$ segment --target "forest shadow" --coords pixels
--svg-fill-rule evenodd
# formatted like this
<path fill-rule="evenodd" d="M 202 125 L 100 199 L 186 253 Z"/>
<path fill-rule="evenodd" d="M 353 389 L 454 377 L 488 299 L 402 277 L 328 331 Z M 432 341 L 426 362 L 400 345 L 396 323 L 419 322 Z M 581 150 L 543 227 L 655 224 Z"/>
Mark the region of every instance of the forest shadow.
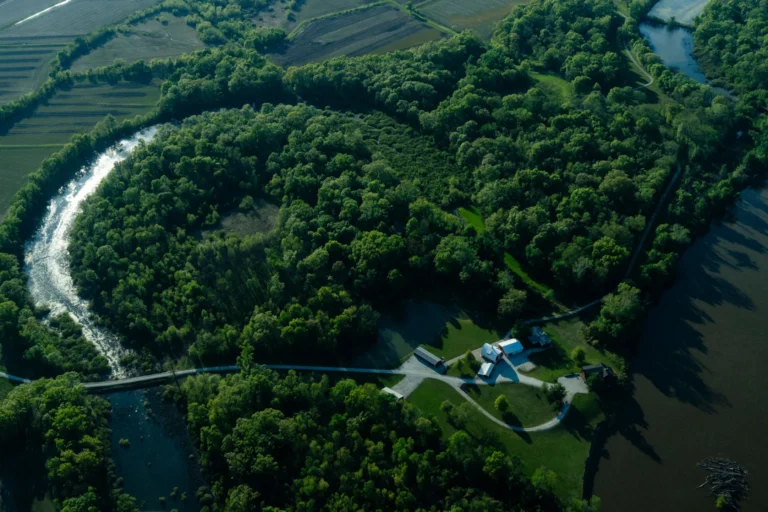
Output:
<path fill-rule="evenodd" d="M 359 367 L 392 368 L 399 366 L 404 358 L 420 345 L 426 343 L 434 346 L 441 338 L 449 324 L 460 327 L 458 320 L 464 314 L 457 305 L 444 305 L 424 299 L 411 299 L 400 303 L 382 312 L 376 344 L 353 359 L 352 364 Z"/>

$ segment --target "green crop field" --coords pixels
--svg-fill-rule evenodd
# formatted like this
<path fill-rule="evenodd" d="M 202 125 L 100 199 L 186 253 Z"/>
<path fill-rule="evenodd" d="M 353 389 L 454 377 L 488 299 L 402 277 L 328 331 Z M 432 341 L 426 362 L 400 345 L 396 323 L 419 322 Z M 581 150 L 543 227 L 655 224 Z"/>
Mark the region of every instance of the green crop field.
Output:
<path fill-rule="evenodd" d="M 384 49 L 401 49 L 441 37 L 440 32 L 418 21 L 395 7 L 385 6 L 378 6 L 367 10 L 346 14 L 335 18 L 318 20 L 310 23 L 289 43 L 280 52 L 270 55 L 276 62 L 284 66 L 299 65 L 309 62 L 323 60 L 342 55 L 357 56 L 380 51 Z"/>
<path fill-rule="evenodd" d="M 441 24 L 456 30 L 473 29 L 482 37 L 489 39 L 497 22 L 504 18 L 515 5 L 528 3 L 524 0 L 474 0 L 470 2 L 465 0 L 429 0 L 416 5 L 419 12 Z"/>
<path fill-rule="evenodd" d="M 0 30 L 0 104 L 7 103 L 16 99 L 40 86 L 48 78 L 49 64 L 59 50 L 72 40 L 69 38 L 43 37 L 17 38 L 11 38 L 3 37 Z"/>
<path fill-rule="evenodd" d="M 156 5 L 161 0 L 77 0 L 54 9 L 38 17 L 22 23 L 12 25 L 0 30 L 0 37 L 74 36 L 87 34 L 100 27 L 117 23 L 124 19 L 134 12 Z M 29 0 L 21 1 L 17 0 L 11 7 L 17 3 L 22 4 Z"/>
<path fill-rule="evenodd" d="M 165 14 L 160 18 L 167 20 L 167 26 L 154 19 L 131 28 L 131 32 L 126 35 L 120 34 L 100 48 L 77 60 L 72 67 L 76 72 L 112 64 L 119 59 L 128 62 L 143 60 L 147 62 L 155 58 L 162 58 L 173 57 L 194 51 L 205 46 L 198 38 L 196 30 L 186 24 L 183 18 Z"/>
<path fill-rule="evenodd" d="M 159 98 L 159 84 L 145 84 L 119 83 L 114 85 L 83 83 L 70 90 L 57 93 L 48 104 L 40 107 L 29 117 L 17 123 L 8 131 L 0 136 L 0 203 L 0 219 L 4 216 L 16 191 L 24 184 L 27 175 L 37 169 L 43 160 L 55 152 L 71 138 L 73 134 L 88 131 L 108 114 L 113 115 L 118 121 L 148 112 L 156 103 Z"/>

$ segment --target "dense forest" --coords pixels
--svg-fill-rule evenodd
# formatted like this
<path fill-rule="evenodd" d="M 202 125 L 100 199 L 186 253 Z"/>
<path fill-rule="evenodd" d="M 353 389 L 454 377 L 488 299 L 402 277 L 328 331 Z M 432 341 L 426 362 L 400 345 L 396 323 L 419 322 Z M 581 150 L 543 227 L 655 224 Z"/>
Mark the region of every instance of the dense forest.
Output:
<path fill-rule="evenodd" d="M 78 136 L 32 175 L 0 228 L 0 333 L 5 364 L 28 376 L 64 376 L 15 389 L 0 404 L 0 447 L 5 455 L 24 445 L 47 461 L 48 484 L 62 511 L 135 510 L 133 500 L 115 489 L 108 456 L 107 404 L 86 394 L 76 382 L 106 376 L 109 366 L 67 315 L 46 319 L 47 311 L 34 308 L 24 284 L 20 256 L 50 197 L 93 153 L 142 127 L 164 122 L 158 137 L 116 168 L 79 215 L 70 248 L 74 279 L 95 310 L 138 353 L 123 362 L 141 372 L 188 355 L 196 365 L 238 361 L 246 370 L 237 376 L 190 378 L 174 396 L 186 415 L 212 489 L 203 499 L 209 510 L 591 510 L 586 503 L 563 503 L 553 495 L 544 471 L 535 473 L 459 431 L 445 443 L 435 421 L 365 385 L 278 375 L 256 365 L 312 353 L 312 362 L 343 359 L 373 344 L 382 307 L 426 291 L 472 302 L 508 327 L 540 308 L 542 299 L 504 263 L 507 254 L 567 302 L 582 303 L 612 291 L 583 335 L 593 343 L 621 352 L 634 340 L 646 306 L 672 280 L 676 259 L 733 201 L 741 189 L 761 176 L 768 159 L 765 113 L 764 8 L 754 0 L 712 2 L 695 29 L 697 52 L 707 73 L 739 95 L 736 101 L 664 67 L 638 33 L 635 18 L 623 19 L 609 0 L 539 0 L 514 8 L 487 44 L 468 32 L 409 51 L 334 60 L 283 70 L 261 54 L 286 36 L 282 31 L 254 29 L 249 19 L 269 2 L 244 0 L 168 0 L 116 26 L 77 40 L 58 55 L 49 82 L 40 90 L 0 110 L 2 126 L 78 81 L 163 79 L 161 99 L 152 114 L 119 124 L 108 118 L 89 134 Z M 209 48 L 175 59 L 114 66 L 80 74 L 67 70 L 74 60 L 136 22 L 165 11 L 184 16 Z M 627 267 L 668 181 L 679 171 L 682 177 L 634 272 L 626 277 Z M 628 85 L 627 46 L 655 78 L 663 99 Z M 461 207 L 477 211 L 487 227 L 480 233 L 454 214 Z M 652 4 L 633 0 L 630 11 L 638 19 Z"/>
<path fill-rule="evenodd" d="M 460 430 L 443 443 L 437 421 L 420 415 L 411 405 L 382 393 L 372 384 L 358 385 L 351 379 L 331 384 L 326 376 L 316 380 L 291 373 L 285 376 L 255 367 L 234 377 L 202 376 L 187 380 L 180 391 L 170 387 L 170 395 L 176 395 L 187 412 L 190 431 L 202 450 L 202 464 L 211 484 L 211 494 L 203 500 L 213 509 L 233 512 L 295 510 L 351 510 L 454 511 L 567 510 L 588 512 L 597 510 L 581 500 L 563 504 L 553 493 L 544 469 L 530 480 L 522 471 L 521 463 L 494 449 L 492 438 L 481 445 Z"/>

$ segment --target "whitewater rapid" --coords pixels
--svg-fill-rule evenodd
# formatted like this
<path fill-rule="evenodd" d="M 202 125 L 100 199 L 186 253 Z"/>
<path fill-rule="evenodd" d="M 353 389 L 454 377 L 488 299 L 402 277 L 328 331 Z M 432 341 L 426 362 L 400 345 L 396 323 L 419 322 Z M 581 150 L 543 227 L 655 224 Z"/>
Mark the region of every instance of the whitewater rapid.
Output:
<path fill-rule="evenodd" d="M 87 301 L 78 295 L 70 271 L 68 248 L 71 232 L 82 203 L 92 194 L 118 163 L 126 159 L 140 143 L 152 141 L 158 130 L 156 126 L 137 133 L 130 138 L 119 141 L 116 145 L 99 155 L 91 164 L 87 166 L 51 200 L 41 226 L 34 236 L 25 246 L 25 271 L 28 277 L 28 288 L 35 305 L 49 307 L 53 316 L 67 312 L 82 326 L 83 334 L 109 362 L 113 378 L 126 377 L 126 371 L 120 364 L 120 359 L 126 352 L 115 334 L 95 324 Z"/>

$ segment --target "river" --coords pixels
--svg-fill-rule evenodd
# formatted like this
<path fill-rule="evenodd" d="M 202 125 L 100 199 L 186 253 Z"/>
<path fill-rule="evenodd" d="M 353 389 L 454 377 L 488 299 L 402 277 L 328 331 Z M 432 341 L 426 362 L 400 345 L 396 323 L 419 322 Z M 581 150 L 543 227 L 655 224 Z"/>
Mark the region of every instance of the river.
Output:
<path fill-rule="evenodd" d="M 749 499 L 742 508 L 745 512 L 765 510 L 768 503 L 768 489 L 759 484 L 768 477 L 764 462 L 768 457 L 768 444 L 763 440 L 768 428 L 768 416 L 762 392 L 768 384 L 768 373 L 760 363 L 768 362 L 768 346 L 764 335 L 768 308 L 768 190 L 748 190 L 734 210 L 735 221 L 718 225 L 686 252 L 679 263 L 677 281 L 649 313 L 637 356 L 632 361 L 633 398 L 624 406 L 618 422 L 620 432 L 607 441 L 595 481 L 595 494 L 601 497 L 606 511 L 668 511 L 713 510 L 714 501 L 705 490 L 696 488 L 707 474 L 695 465 L 708 456 L 722 456 L 733 459 L 748 469 L 752 488 Z"/>
<path fill-rule="evenodd" d="M 131 137 L 120 141 L 114 146 L 101 154 L 51 200 L 41 226 L 34 236 L 25 246 L 25 271 L 28 277 L 28 288 L 35 305 L 49 307 L 53 315 L 67 312 L 82 326 L 84 336 L 95 344 L 100 353 L 108 359 L 114 377 L 125 377 L 127 372 L 120 366 L 120 357 L 125 353 L 116 335 L 99 326 L 94 322 L 90 312 L 88 302 L 79 296 L 69 271 L 69 259 L 68 250 L 69 238 L 77 215 L 84 200 L 94 192 L 118 162 L 124 160 L 140 143 L 152 140 L 158 130 L 156 126 L 139 132 Z"/>

